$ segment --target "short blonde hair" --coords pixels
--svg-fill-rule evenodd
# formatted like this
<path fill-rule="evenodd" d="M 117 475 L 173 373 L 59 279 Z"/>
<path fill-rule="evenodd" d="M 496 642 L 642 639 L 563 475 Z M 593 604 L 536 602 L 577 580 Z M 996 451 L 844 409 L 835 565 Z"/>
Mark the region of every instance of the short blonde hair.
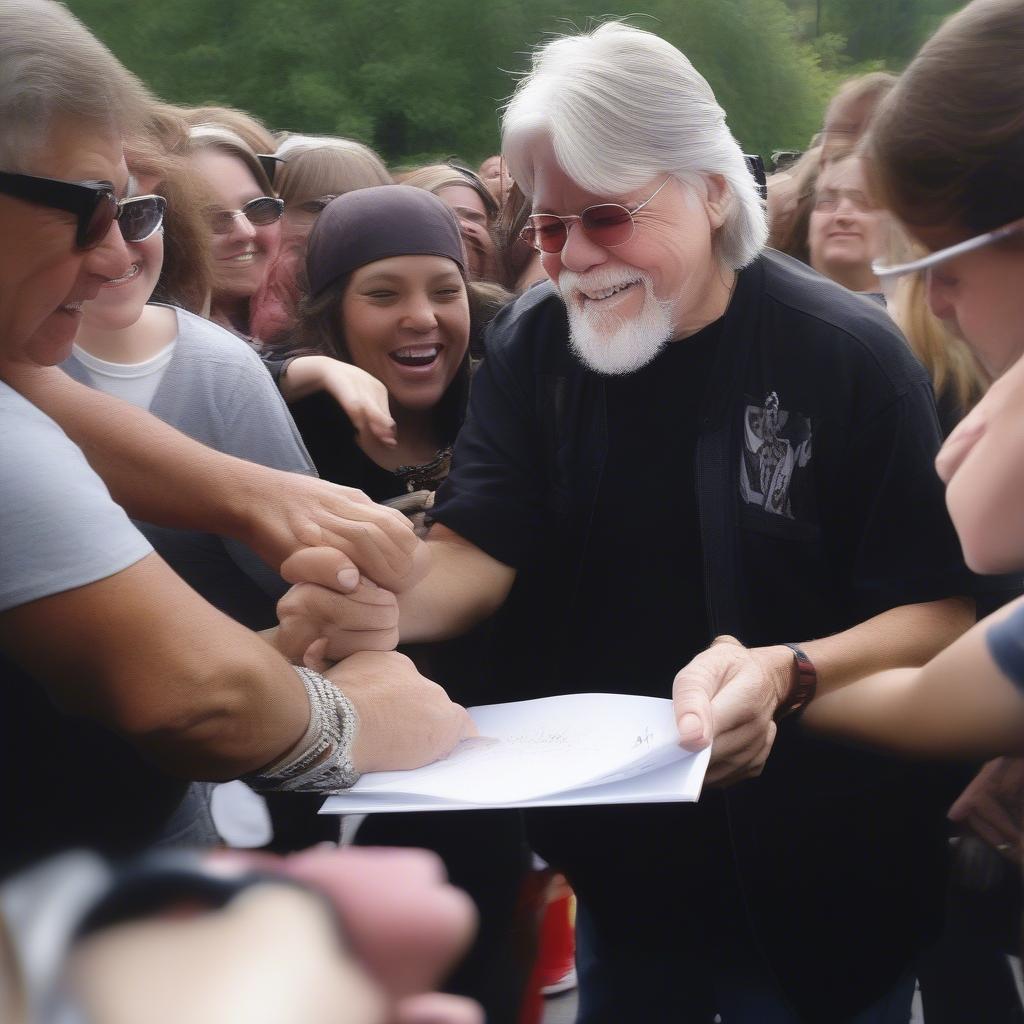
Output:
<path fill-rule="evenodd" d="M 359 143 L 350 140 L 336 139 L 319 144 L 301 145 L 288 149 L 275 177 L 275 184 L 287 210 L 327 195 L 336 196 L 361 188 L 392 184 L 392 179 L 383 163 L 374 151 Z"/>

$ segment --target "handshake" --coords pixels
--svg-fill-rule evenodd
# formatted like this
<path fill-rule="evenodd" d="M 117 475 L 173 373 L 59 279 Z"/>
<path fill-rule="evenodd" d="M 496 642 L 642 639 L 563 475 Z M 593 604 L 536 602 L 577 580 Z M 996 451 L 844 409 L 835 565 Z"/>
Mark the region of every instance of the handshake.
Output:
<path fill-rule="evenodd" d="M 285 556 L 278 571 L 292 586 L 277 606 L 279 626 L 264 636 L 292 663 L 317 670 L 341 690 L 357 710 L 359 724 L 352 750 L 352 765 L 358 773 L 417 768 L 447 755 L 461 739 L 476 734 L 467 710 L 450 700 L 442 687 L 422 676 L 408 658 L 394 651 L 399 641 L 399 593 L 410 589 L 428 574 L 430 558 L 426 543 L 417 538 L 409 521 L 399 512 L 370 502 L 361 492 L 332 487 L 332 513 L 326 526 L 324 516 L 293 531 L 293 543 L 277 547 L 273 554 Z"/>

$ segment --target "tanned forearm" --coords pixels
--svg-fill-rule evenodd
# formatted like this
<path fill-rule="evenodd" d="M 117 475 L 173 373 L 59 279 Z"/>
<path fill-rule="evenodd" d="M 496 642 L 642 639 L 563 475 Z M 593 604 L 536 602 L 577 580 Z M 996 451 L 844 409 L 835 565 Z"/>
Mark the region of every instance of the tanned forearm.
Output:
<path fill-rule="evenodd" d="M 825 638 L 807 641 L 799 644 L 814 664 L 818 674 L 818 693 L 822 695 L 858 679 L 892 668 L 922 666 L 966 631 L 976 622 L 975 602 L 969 598 L 949 598 L 942 600 L 893 608 L 838 634 Z"/>
<path fill-rule="evenodd" d="M 900 606 L 886 611 L 842 632 L 825 638 L 796 641 L 814 664 L 818 678 L 817 694 L 821 696 L 855 681 L 890 669 L 923 665 L 972 626 L 976 618 L 973 598 L 947 598 L 939 601 Z M 778 701 L 784 700 L 792 684 L 793 654 L 788 647 L 778 645 L 753 649 Z"/>
<path fill-rule="evenodd" d="M 450 530 L 438 524 L 433 527 L 427 539 L 432 561 L 429 573 L 411 589 L 398 595 L 401 641 L 407 643 L 444 640 L 460 635 L 495 612 L 504 601 L 515 579 L 515 570 L 494 559 Z"/>
<path fill-rule="evenodd" d="M 983 620 L 922 667 L 888 670 L 837 688 L 814 700 L 802 716 L 804 726 L 819 732 L 917 756 L 963 757 L 977 761 L 1003 754 L 1024 754 L 1024 696 L 1000 671 L 987 648 L 986 631 L 1013 609 L 1006 608 Z"/>
<path fill-rule="evenodd" d="M 13 380 L 7 382 L 58 423 L 83 452 L 117 501 L 135 518 L 163 526 L 197 529 L 244 540 L 248 524 L 244 511 L 258 499 L 258 476 L 263 468 L 217 452 L 184 435 L 143 410 L 74 381 L 57 367 L 19 367 Z"/>

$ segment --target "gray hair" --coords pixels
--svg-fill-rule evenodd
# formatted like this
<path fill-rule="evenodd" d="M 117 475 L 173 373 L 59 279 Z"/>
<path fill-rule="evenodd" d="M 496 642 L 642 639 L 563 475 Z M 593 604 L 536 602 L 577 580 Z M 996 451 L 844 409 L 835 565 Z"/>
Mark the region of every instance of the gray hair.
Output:
<path fill-rule="evenodd" d="M 526 195 L 533 192 L 530 150 L 536 131 L 549 135 L 558 164 L 567 175 L 590 193 L 617 193 L 637 189 L 659 174 L 670 173 L 692 188 L 705 189 L 707 175 L 721 175 L 729 189 L 729 202 L 723 225 L 716 235 L 717 254 L 728 266 L 738 269 L 752 261 L 766 243 L 768 229 L 765 209 L 743 155 L 708 84 L 679 50 L 654 34 L 611 21 L 588 33 L 554 39 L 535 52 L 531 72 L 520 82 L 503 115 L 503 151 L 511 173 Z"/>
<path fill-rule="evenodd" d="M 11 171 L 27 169 L 34 151 L 45 144 L 53 117 L 63 115 L 122 135 L 131 130 L 142 120 L 151 98 L 145 88 L 63 5 L 48 0 L 0 0 L 0 143 L 0 169 Z"/>

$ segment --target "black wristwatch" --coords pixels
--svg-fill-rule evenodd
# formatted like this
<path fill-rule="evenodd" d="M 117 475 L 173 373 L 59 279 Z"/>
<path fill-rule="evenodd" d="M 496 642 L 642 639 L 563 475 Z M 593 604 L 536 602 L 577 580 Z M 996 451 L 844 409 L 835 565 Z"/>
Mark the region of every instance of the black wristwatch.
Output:
<path fill-rule="evenodd" d="M 783 644 L 792 651 L 794 660 L 791 685 L 787 695 L 777 709 L 774 717 L 777 722 L 791 715 L 801 712 L 813 698 L 816 691 L 818 679 L 815 667 L 805 652 L 798 645 L 791 643 Z"/>

